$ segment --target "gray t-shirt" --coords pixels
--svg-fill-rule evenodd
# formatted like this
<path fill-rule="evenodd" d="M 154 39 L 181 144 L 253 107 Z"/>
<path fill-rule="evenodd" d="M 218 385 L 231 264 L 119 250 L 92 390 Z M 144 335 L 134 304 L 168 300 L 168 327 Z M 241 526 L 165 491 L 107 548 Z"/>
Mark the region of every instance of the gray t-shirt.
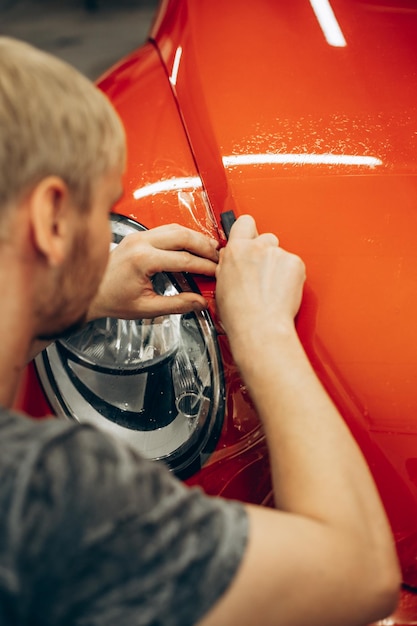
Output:
<path fill-rule="evenodd" d="M 52 419 L 36 421 L 12 412 L 0 411 L 0 625 L 5 626 L 133 626 L 145 625 L 184 626 L 193 624 L 204 615 L 228 587 L 241 561 L 247 540 L 248 522 L 244 507 L 238 503 L 208 497 L 198 488 L 188 489 L 161 464 L 146 460 L 125 446 L 93 427 Z"/>

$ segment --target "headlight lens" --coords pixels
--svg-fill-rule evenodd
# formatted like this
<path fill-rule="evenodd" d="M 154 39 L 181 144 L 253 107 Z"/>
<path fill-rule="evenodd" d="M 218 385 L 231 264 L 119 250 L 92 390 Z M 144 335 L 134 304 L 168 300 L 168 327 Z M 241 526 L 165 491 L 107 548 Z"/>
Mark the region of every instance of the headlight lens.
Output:
<path fill-rule="evenodd" d="M 94 321 L 80 331 L 49 346 L 36 360 L 37 370 L 47 398 L 57 415 L 95 424 L 126 440 L 148 458 L 164 460 L 178 475 L 185 477 L 200 467 L 212 450 L 220 432 L 224 408 L 224 381 L 213 324 L 207 312 L 163 316 L 149 320 L 124 320 L 108 318 Z M 153 280 L 155 291 L 168 296 L 193 288 L 184 275 L 169 275 L 161 273 L 156 275 Z M 127 234 L 144 229 L 140 224 L 115 214 L 111 219 L 114 246 Z"/>

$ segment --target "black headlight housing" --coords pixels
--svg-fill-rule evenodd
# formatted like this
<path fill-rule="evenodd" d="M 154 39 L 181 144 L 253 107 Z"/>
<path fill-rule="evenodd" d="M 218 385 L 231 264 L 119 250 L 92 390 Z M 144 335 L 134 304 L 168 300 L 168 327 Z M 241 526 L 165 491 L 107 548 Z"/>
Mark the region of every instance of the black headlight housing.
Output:
<path fill-rule="evenodd" d="M 220 432 L 224 414 L 224 379 L 214 325 L 207 311 L 199 313 L 163 316 L 149 320 L 124 320 L 109 318 L 94 321 L 81 330 L 50 345 L 36 360 L 38 374 L 48 400 L 58 417 L 74 419 L 82 423 L 92 423 L 118 437 L 122 438 L 148 458 L 164 461 L 181 478 L 188 477 L 202 466 L 214 448 Z M 152 278 L 156 292 L 167 296 L 184 291 L 197 291 L 191 279 L 183 274 L 169 274 L 161 273 Z M 136 222 L 119 215 L 112 215 L 111 220 L 114 246 L 127 234 L 146 228 Z"/>

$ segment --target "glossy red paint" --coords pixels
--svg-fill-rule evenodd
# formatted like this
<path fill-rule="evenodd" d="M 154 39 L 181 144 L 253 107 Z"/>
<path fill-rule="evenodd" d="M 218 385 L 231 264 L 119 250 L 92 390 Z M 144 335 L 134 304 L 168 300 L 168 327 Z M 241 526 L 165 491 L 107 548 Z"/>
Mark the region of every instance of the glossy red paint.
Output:
<path fill-rule="evenodd" d="M 417 590 L 417 341 L 417 245 L 417 4 L 410 0 L 332 0 L 332 8 L 347 45 L 340 48 L 329 44 L 309 0 L 243 2 L 235 0 L 220 4 L 212 0 L 162 0 L 149 43 L 113 68 L 100 83 L 118 110 L 126 126 L 129 153 L 124 197 L 116 210 L 150 227 L 175 221 L 222 238 L 219 217 L 223 210 L 254 214 L 261 229 L 278 233 L 282 245 L 300 254 L 307 264 L 308 277 L 303 304 L 297 322 L 300 336 L 318 374 L 360 444 L 376 480 L 394 531 L 406 585 Z M 227 382 L 226 411 L 222 433 L 216 449 L 204 467 L 188 481 L 212 493 L 272 505 L 266 445 L 257 417 L 231 358 L 226 339 L 217 326 Z M 398 611 L 389 623 L 397 626 L 417 624 L 417 595 L 405 590 Z M 211 303 L 210 312 L 215 320 L 214 281 L 198 278 L 198 285 Z M 28 393 L 20 395 L 19 406 L 39 415 L 44 409 L 41 400 L 29 407 Z M 37 385 L 29 374 L 30 392 Z"/>

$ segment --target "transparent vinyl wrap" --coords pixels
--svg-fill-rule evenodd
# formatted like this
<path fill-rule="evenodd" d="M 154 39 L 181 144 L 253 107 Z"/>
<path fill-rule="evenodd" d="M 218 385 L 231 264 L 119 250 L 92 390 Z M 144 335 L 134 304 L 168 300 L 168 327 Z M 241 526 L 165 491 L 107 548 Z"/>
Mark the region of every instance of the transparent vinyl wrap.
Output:
<path fill-rule="evenodd" d="M 37 371 L 48 399 L 58 417 L 66 417 L 84 423 L 92 423 L 125 440 L 148 458 L 164 460 L 178 475 L 185 477 L 197 470 L 204 462 L 214 447 L 220 432 L 224 410 L 224 381 L 213 324 L 207 312 L 169 315 L 147 320 L 126 320 L 107 318 L 94 321 L 81 330 L 50 345 L 36 360 Z M 161 273 L 152 278 L 156 292 L 168 296 L 193 289 L 190 281 L 182 274 L 170 275 Z M 113 246 L 118 244 L 124 236 L 144 228 L 135 222 L 118 215 L 112 215 Z"/>

